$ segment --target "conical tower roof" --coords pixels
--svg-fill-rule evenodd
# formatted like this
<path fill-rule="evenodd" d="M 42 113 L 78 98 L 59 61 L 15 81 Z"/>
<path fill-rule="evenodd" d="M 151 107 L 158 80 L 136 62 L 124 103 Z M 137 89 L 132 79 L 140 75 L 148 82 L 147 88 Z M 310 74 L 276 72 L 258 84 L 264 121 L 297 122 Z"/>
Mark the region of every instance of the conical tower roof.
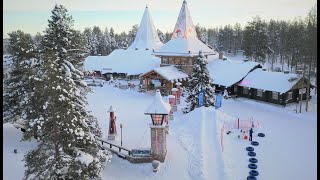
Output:
<path fill-rule="evenodd" d="M 161 47 L 159 51 L 155 51 L 154 55 L 171 56 L 198 56 L 200 50 L 201 51 L 206 55 L 213 54 L 215 54 L 215 51 L 206 45 L 197 38 L 197 34 L 188 8 L 186 0 L 184 0 L 177 20 L 173 33 L 171 40 Z"/>
<path fill-rule="evenodd" d="M 197 36 L 196 30 L 191 17 L 187 4 L 188 3 L 184 0 L 179 14 L 178 19 L 175 26 L 172 37 L 171 39 L 182 38 L 183 38 L 187 39 L 191 37 L 196 38 Z"/>
<path fill-rule="evenodd" d="M 134 41 L 128 48 L 128 49 L 132 49 L 147 50 L 145 49 L 154 50 L 158 50 L 163 44 L 160 40 L 157 33 L 156 29 L 155 29 L 153 21 L 148 9 L 148 7 L 146 6 L 142 19 L 140 23 L 139 28 Z"/>

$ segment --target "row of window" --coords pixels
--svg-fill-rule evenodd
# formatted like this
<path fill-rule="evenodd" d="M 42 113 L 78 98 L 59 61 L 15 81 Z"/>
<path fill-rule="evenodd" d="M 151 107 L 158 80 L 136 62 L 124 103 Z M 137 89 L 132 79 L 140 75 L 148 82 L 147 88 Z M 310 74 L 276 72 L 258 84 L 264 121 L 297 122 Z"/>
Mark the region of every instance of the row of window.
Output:
<path fill-rule="evenodd" d="M 188 58 L 178 57 L 175 58 L 171 57 L 167 58 L 169 57 L 163 57 L 162 60 L 162 64 L 168 64 L 183 65 L 193 65 L 192 60 L 192 58 Z"/>
<path fill-rule="evenodd" d="M 272 95 L 272 99 L 278 100 L 279 96 L 279 93 L 278 92 L 274 92 L 273 90 Z M 257 89 L 257 96 L 259 97 L 263 97 L 263 90 L 259 89 Z M 243 87 L 243 94 L 249 94 L 249 88 L 247 87 Z M 292 98 L 292 94 L 293 94 L 290 90 L 287 95 L 287 100 L 291 100 Z M 237 92 L 237 86 L 234 86 L 234 92 Z"/>

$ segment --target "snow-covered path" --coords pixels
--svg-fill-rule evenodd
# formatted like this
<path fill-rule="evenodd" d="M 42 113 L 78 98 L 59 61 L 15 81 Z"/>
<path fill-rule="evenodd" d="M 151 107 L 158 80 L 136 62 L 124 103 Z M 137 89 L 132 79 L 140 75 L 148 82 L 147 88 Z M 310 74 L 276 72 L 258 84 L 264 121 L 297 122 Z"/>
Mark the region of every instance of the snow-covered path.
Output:
<path fill-rule="evenodd" d="M 224 179 L 223 175 L 224 169 L 220 145 L 218 139 L 216 126 L 215 111 L 211 106 L 207 108 L 203 107 L 202 108 L 198 108 L 188 114 L 184 115 L 177 113 L 177 117 L 174 121 L 178 121 L 173 124 L 173 131 L 178 138 L 181 145 L 188 153 L 188 173 L 191 179 L 217 179 L 221 180 Z"/>
<path fill-rule="evenodd" d="M 221 180 L 225 179 L 224 176 L 224 166 L 222 156 L 221 149 L 219 141 L 219 137 L 217 133 L 220 130 L 217 130 L 217 121 L 215 113 L 215 111 L 212 107 L 211 109 L 202 112 L 203 117 L 202 126 L 203 131 L 202 132 L 202 140 L 203 152 L 205 156 L 204 161 L 204 165 L 205 179 L 217 179 Z"/>

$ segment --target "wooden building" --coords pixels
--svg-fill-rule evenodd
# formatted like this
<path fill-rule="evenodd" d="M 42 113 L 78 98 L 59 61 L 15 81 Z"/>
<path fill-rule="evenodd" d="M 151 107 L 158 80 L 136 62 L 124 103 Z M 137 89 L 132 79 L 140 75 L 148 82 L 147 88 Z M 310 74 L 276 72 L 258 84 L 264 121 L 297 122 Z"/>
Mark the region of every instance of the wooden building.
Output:
<path fill-rule="evenodd" d="M 159 80 L 161 84 L 162 90 L 163 91 L 170 92 L 173 87 L 175 87 L 175 83 L 180 82 L 181 82 L 183 86 L 186 85 L 187 79 L 188 79 L 188 75 L 180 70 L 173 66 L 167 66 L 163 67 L 155 68 L 141 75 L 140 77 L 144 86 L 145 86 L 147 90 L 151 90 L 155 88 L 154 87 L 152 83 L 152 80 Z"/>
<path fill-rule="evenodd" d="M 186 85 L 185 79 L 192 74 L 193 66 L 199 54 L 199 51 L 202 51 L 204 55 L 208 58 L 208 56 L 216 54 L 214 50 L 203 43 L 197 38 L 197 34 L 188 9 L 186 1 L 184 1 L 181 8 L 178 19 L 175 26 L 171 40 L 165 44 L 158 50 L 153 50 L 153 55 L 161 59 L 160 68 L 156 68 L 147 73 L 143 74 L 141 77 L 144 85 L 148 87 L 150 83 L 150 79 L 155 78 L 159 78 L 161 81 L 161 83 L 166 85 L 167 90 L 171 90 L 172 87 L 174 87 L 174 82 L 181 82 Z M 160 71 L 165 73 L 163 74 L 159 73 Z"/>
<path fill-rule="evenodd" d="M 273 72 L 265 71 L 260 68 L 248 74 L 243 80 L 233 87 L 232 93 L 242 97 L 273 103 L 278 104 L 284 105 L 293 102 L 298 102 L 301 97 L 304 101 L 306 98 L 306 90 L 309 82 L 311 88 L 313 88 L 313 85 L 311 85 L 309 80 L 297 74 L 286 73 L 280 72 Z M 301 95 L 298 93 L 300 89 Z"/>

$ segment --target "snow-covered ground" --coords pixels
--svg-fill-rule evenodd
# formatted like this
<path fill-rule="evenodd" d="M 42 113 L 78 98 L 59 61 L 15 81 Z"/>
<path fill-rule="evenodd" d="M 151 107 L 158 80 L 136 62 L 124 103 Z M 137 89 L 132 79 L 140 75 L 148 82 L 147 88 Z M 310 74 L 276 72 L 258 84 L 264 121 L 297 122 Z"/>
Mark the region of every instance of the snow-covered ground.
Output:
<path fill-rule="evenodd" d="M 249 171 L 248 164 L 248 157 L 245 147 L 249 146 L 249 141 L 238 139 L 236 131 L 228 135 L 224 134 L 224 152 L 221 151 L 220 140 L 220 132 L 223 122 L 233 121 L 237 118 L 244 119 L 252 118 L 260 122 L 261 128 L 255 130 L 254 137 L 261 144 L 255 150 L 258 160 L 258 170 L 260 174 L 258 178 L 267 180 L 288 179 L 292 180 L 299 179 L 316 179 L 317 173 L 316 169 L 317 149 L 316 136 L 317 132 L 316 109 L 317 103 L 315 96 L 311 101 L 311 111 L 306 113 L 302 107 L 303 113 L 295 114 L 295 104 L 284 107 L 243 98 L 223 100 L 222 107 L 217 110 L 211 107 L 206 107 L 199 108 L 190 113 L 185 115 L 181 113 L 182 103 L 175 114 L 175 119 L 169 122 L 170 126 L 167 138 L 167 147 L 168 151 L 166 161 L 160 165 L 160 172 L 153 173 L 151 163 L 139 164 L 132 164 L 114 155 L 111 163 L 107 165 L 103 172 L 103 179 L 217 179 L 221 180 L 246 179 Z M 154 93 L 140 93 L 134 90 L 124 90 L 105 83 L 103 87 L 92 87 L 95 92 L 88 95 L 89 104 L 88 108 L 98 119 L 105 138 L 107 137 L 108 121 L 109 115 L 107 111 L 111 105 L 116 109 L 117 122 L 116 120 L 118 134 L 114 143 L 120 144 L 120 131 L 119 124 L 123 122 L 123 146 L 130 148 L 150 148 L 150 129 L 148 124 L 152 122 L 149 116 L 143 114 L 146 109 L 152 101 Z M 3 150 L 4 164 L 4 179 L 21 179 L 23 175 L 23 154 L 35 146 L 36 142 L 19 142 L 22 133 L 9 124 L 4 124 L 3 128 L 4 132 Z M 256 137 L 257 132 L 262 132 L 266 134 L 265 138 Z M 18 154 L 13 154 L 13 149 L 18 149 Z M 163 99 L 168 102 L 167 96 Z"/>

